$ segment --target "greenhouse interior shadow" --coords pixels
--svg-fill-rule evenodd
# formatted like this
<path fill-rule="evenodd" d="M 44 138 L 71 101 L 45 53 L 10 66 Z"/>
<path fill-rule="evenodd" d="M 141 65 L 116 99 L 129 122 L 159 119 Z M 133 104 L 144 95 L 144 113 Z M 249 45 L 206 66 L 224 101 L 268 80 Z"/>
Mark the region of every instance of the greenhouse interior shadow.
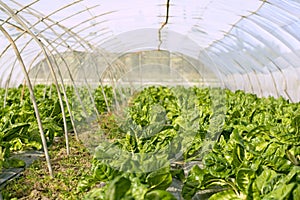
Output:
<path fill-rule="evenodd" d="M 48 1 L 44 0 L 0 0 L 0 195 L 0 199 L 152 199 L 225 199 L 300 199 L 300 0 L 294 0 L 227 0 L 193 0 L 189 1 L 163 0 L 146 1 L 130 0 L 125 1 L 83 0 Z M 61 188 L 53 193 L 51 189 L 59 186 L 50 185 L 40 190 L 36 185 L 21 192 L 13 189 L 25 184 L 19 181 L 26 177 L 27 171 L 37 166 L 39 160 L 47 170 L 41 175 L 46 180 L 77 180 L 65 190 Z M 52 149 L 62 148 L 66 159 L 86 156 L 75 151 L 74 140 L 88 152 L 88 165 L 82 165 L 83 173 L 69 178 L 56 168 L 57 154 Z M 24 159 L 24 153 L 35 152 Z M 70 167 L 70 172 L 79 169 Z"/>

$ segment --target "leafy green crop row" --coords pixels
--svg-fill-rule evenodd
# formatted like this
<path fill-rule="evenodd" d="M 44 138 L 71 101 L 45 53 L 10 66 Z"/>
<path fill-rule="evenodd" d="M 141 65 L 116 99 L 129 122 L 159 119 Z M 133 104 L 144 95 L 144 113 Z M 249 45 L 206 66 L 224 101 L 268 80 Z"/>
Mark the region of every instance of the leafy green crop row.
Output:
<path fill-rule="evenodd" d="M 17 88 L 9 88 L 7 91 L 0 87 L 0 166 L 0 170 L 4 167 L 19 167 L 24 165 L 24 162 L 14 160 L 10 158 L 10 152 L 24 150 L 30 148 L 41 149 L 42 147 L 38 126 L 32 104 L 29 97 L 29 88 L 21 86 Z M 57 92 L 54 85 L 47 86 L 45 85 L 35 85 L 34 90 L 36 99 L 48 145 L 52 144 L 54 136 L 61 136 L 63 133 L 63 120 Z M 90 107 L 90 100 L 87 88 L 78 89 L 78 94 L 77 96 L 73 87 L 67 87 L 67 96 L 72 107 L 75 120 L 78 124 L 86 117 L 87 117 L 93 113 L 93 111 Z M 100 113 L 107 111 L 107 106 L 103 104 L 103 95 L 99 94 L 99 88 L 96 88 L 93 92 L 96 106 Z M 66 113 L 68 130 L 72 131 L 73 128 L 70 119 L 70 113 Z M 111 92 L 111 88 L 105 86 L 104 91 L 108 96 Z M 66 112 L 67 110 L 66 104 L 64 105 Z"/>
<path fill-rule="evenodd" d="M 219 89 L 172 87 L 156 87 L 152 86 L 144 89 L 127 102 L 129 106 L 124 108 L 123 115 L 110 113 L 105 114 L 116 100 L 111 87 L 99 87 L 95 89 L 67 87 L 67 94 L 74 118 L 77 125 L 86 125 L 85 119 L 93 115 L 96 110 L 100 115 L 100 126 L 102 130 L 100 137 L 104 130 L 108 140 L 103 140 L 95 150 L 92 171 L 92 175 L 83 177 L 78 186 L 80 191 L 87 191 L 86 199 L 172 199 L 176 198 L 166 190 L 175 178 L 183 183 L 181 195 L 184 199 L 191 199 L 199 191 L 217 187 L 221 191 L 213 195 L 209 199 L 300 199 L 300 116 L 299 103 L 291 103 L 282 98 L 259 98 L 255 95 L 245 93 L 241 91 L 232 92 L 228 90 Z M 5 99 L 5 89 L 0 89 L 0 102 L 6 102 L 5 106 L 0 103 L 0 168 L 13 164 L 22 165 L 25 163 L 15 163 L 9 158 L 10 152 L 31 148 L 41 149 L 41 143 L 34 111 L 26 87 L 10 88 Z M 48 144 L 52 144 L 54 136 L 62 135 L 63 120 L 57 93 L 54 86 L 37 85 L 34 89 Z M 172 168 L 171 163 L 188 163 L 192 161 L 201 161 L 203 165 L 194 165 L 186 175 L 183 168 Z M 72 131 L 69 112 L 67 116 L 68 129 Z"/>
<path fill-rule="evenodd" d="M 210 153 L 205 155 L 203 159 L 204 168 L 200 169 L 197 165 L 191 170 L 185 182 L 183 189 L 183 195 L 187 200 L 194 195 L 196 191 L 216 185 L 229 189 L 214 195 L 209 199 L 300 199 L 300 142 L 299 123 L 300 121 L 299 104 L 290 103 L 282 98 L 276 99 L 271 97 L 267 98 L 258 98 L 254 95 L 246 94 L 240 91 L 234 93 L 227 91 L 227 107 L 226 122 L 221 136 Z"/>
<path fill-rule="evenodd" d="M 241 91 L 232 92 L 227 90 L 218 89 L 177 87 L 173 88 L 152 86 L 144 89 L 131 100 L 122 120 L 115 117 L 111 127 L 112 135 L 117 136 L 111 140 L 101 142 L 96 149 L 93 163 L 92 176 L 83 177 L 78 187 L 79 190 L 88 191 L 86 199 L 175 199 L 173 195 L 166 190 L 171 183 L 173 178 L 179 179 L 183 184 L 181 196 L 185 199 L 191 199 L 198 191 L 217 187 L 221 191 L 213 195 L 209 199 L 300 199 L 300 139 L 299 134 L 300 116 L 299 103 L 290 103 L 282 98 L 275 99 L 271 97 L 265 98 L 259 98 L 255 95 L 245 93 Z M 174 162 L 187 162 L 201 159 L 203 166 L 194 165 L 186 176 L 183 169 L 174 169 L 169 166 Z"/>

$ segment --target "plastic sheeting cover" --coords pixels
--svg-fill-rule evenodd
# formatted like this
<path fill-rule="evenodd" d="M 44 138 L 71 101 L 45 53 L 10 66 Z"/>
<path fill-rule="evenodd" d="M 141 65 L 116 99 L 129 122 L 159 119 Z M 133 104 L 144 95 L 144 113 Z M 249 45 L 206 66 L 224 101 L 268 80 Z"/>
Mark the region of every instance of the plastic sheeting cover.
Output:
<path fill-rule="evenodd" d="M 72 66 L 80 65 L 80 69 L 97 70 L 100 61 L 102 67 L 99 73 L 99 78 L 120 58 L 128 53 L 163 50 L 179 55 L 185 59 L 195 59 L 199 60 L 199 66 L 194 66 L 202 78 L 207 71 L 214 74 L 223 86 L 234 90 L 241 89 L 261 95 L 283 96 L 294 101 L 299 101 L 299 94 L 300 38 L 300 2 L 296 0 L 246 0 L 242 2 L 238 0 L 195 0 L 191 1 L 167 0 L 142 1 L 134 0 L 123 1 L 115 0 L 110 1 L 88 0 L 68 1 L 26 0 L 19 1 L 7 0 L 0 2 L 0 23 L 4 30 L 8 32 L 11 38 L 7 38 L 2 30 L 0 34 L 0 83 L 2 87 L 20 85 L 25 78 L 10 42 L 16 43 L 28 72 L 48 57 L 50 61 L 45 65 L 60 65 L 55 67 L 56 71 L 65 66 L 71 68 L 70 75 L 76 71 Z M 85 64 L 78 62 L 84 54 Z M 66 54 L 76 59 L 64 59 Z M 92 67 L 88 68 L 86 63 L 90 63 Z M 35 70 L 36 74 L 41 70 Z"/>

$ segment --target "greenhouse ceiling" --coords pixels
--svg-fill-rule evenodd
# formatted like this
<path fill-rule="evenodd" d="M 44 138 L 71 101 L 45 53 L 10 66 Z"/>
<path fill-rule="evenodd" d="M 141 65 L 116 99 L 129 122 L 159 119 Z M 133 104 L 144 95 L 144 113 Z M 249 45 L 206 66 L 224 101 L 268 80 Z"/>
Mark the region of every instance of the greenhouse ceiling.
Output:
<path fill-rule="evenodd" d="M 300 48 L 300 0 L 242 0 L 204 0 L 181 1 L 177 0 L 149 0 L 145 1 L 131 0 L 124 1 L 116 0 L 107 1 L 101 0 L 67 0 L 63 1 L 31 0 L 1 0 L 0 5 L 0 87 L 13 87 L 23 83 L 25 75 L 43 62 L 49 68 L 48 72 L 58 73 L 62 68 L 71 68 L 68 72 L 71 78 L 74 67 L 85 68 L 85 74 L 93 73 L 93 70 L 100 70 L 96 81 L 101 82 L 104 74 L 118 70 L 122 73 L 128 73 L 121 70 L 122 64 L 135 63 L 122 61 L 123 56 L 131 60 L 136 54 L 140 55 L 139 63 L 143 63 L 145 52 L 150 51 L 169 52 L 167 59 L 176 61 L 177 57 L 190 61 L 201 78 L 209 76 L 206 80 L 206 85 L 211 85 L 217 81 L 221 87 L 226 87 L 233 90 L 241 89 L 263 96 L 271 95 L 276 97 L 282 96 L 293 101 L 300 101 Z M 133 64 L 130 69 L 143 69 L 156 65 L 162 65 L 159 60 L 154 58 L 150 62 L 138 67 Z M 179 74 L 178 67 L 171 66 L 173 61 L 168 66 Z M 31 74 L 30 80 L 34 81 L 36 74 Z M 159 58 L 165 54 L 158 53 L 154 54 Z M 62 82 L 67 78 L 63 76 L 58 82 Z M 27 69 L 22 71 L 21 65 Z M 182 69 L 187 65 L 181 64 Z M 38 73 L 40 70 L 32 70 Z"/>

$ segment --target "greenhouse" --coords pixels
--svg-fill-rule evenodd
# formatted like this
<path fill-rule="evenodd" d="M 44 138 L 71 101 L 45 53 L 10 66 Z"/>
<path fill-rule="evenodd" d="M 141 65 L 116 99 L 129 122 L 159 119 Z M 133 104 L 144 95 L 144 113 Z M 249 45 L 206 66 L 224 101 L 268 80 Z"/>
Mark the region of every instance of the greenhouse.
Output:
<path fill-rule="evenodd" d="M 280 199 L 285 200 L 300 199 L 300 0 L 192 0 L 188 1 L 170 0 L 126 0 L 63 0 L 0 0 L 0 199 L 54 199 L 144 200 L 160 199 L 165 200 L 188 199 L 228 200 L 237 199 L 247 200 Z"/>

